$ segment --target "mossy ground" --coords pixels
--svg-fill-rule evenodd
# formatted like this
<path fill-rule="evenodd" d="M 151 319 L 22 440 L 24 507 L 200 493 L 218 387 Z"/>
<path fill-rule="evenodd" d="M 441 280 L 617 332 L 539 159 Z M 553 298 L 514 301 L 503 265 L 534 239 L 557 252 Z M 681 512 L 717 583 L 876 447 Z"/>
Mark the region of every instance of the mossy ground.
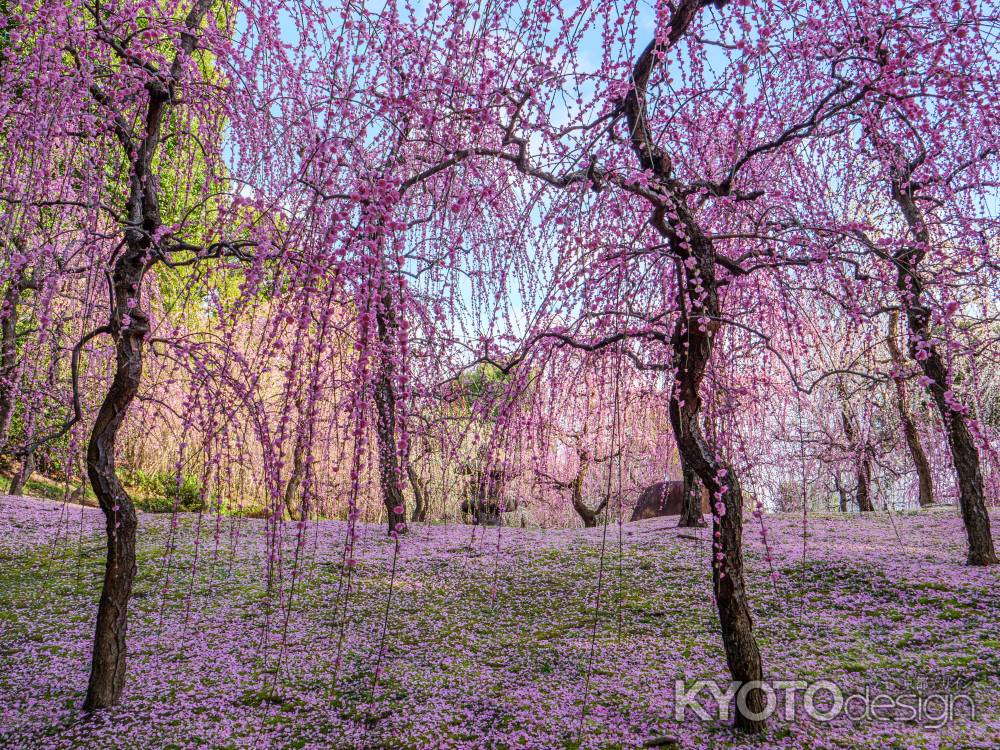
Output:
<path fill-rule="evenodd" d="M 947 516 L 900 519 L 906 550 L 885 542 L 886 518 L 816 520 L 803 558 L 801 532 L 790 519 L 768 519 L 776 583 L 759 540 L 748 530 L 748 585 L 767 676 L 773 679 L 833 680 L 847 693 L 869 686 L 890 693 L 908 690 L 961 692 L 974 698 L 977 718 L 962 713 L 939 729 L 904 721 L 773 719 L 767 737 L 753 742 L 733 732 L 723 720 L 674 719 L 674 680 L 727 679 L 708 573 L 709 542 L 680 534 L 662 519 L 608 530 L 581 532 L 473 531 L 468 527 L 416 527 L 403 542 L 392 574 L 393 545 L 376 527 L 364 528 L 349 582 L 343 574 L 344 525 L 332 522 L 308 528 L 298 549 L 294 524 L 283 527 L 283 545 L 267 546 L 261 521 L 210 518 L 182 517 L 172 536 L 169 516 L 142 516 L 138 575 L 131 607 L 129 681 L 122 706 L 90 718 L 78 710 L 86 683 L 90 638 L 104 564 L 99 514 L 50 506 L 9 516 L 0 561 L 0 697 L 3 703 L 0 746 L 73 748 L 228 747 L 320 748 L 633 748 L 652 735 L 673 734 L 683 747 L 991 748 L 1000 745 L 997 690 L 1000 683 L 999 603 L 996 572 L 962 567 L 960 530 Z"/>

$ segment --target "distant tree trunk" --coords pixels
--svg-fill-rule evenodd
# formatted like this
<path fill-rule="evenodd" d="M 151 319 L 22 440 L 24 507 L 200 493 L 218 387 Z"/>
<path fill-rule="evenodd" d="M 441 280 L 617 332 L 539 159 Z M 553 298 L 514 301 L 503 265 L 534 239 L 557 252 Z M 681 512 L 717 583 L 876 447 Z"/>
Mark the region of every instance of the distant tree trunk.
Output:
<path fill-rule="evenodd" d="M 841 386 L 840 390 L 841 400 L 841 413 L 843 429 L 849 446 L 856 457 L 856 501 L 861 512 L 873 512 L 874 508 L 871 498 L 870 486 L 871 480 L 871 456 L 867 446 L 862 444 L 854 427 L 850 412 L 849 404 L 845 390 Z"/>
<path fill-rule="evenodd" d="M 834 474 L 834 483 L 839 499 L 839 508 L 841 513 L 848 513 L 848 496 L 846 491 L 842 484 L 839 472 Z"/>
<path fill-rule="evenodd" d="M 26 483 L 30 478 L 34 470 L 35 462 L 35 453 L 31 449 L 22 459 L 19 467 L 12 477 L 9 492 L 10 495 L 21 495 Z"/>
<path fill-rule="evenodd" d="M 905 218 L 913 242 L 897 250 L 892 257 L 897 269 L 897 287 L 907 316 L 909 352 L 929 381 L 928 387 L 944 424 L 958 482 L 960 504 L 969 544 L 967 564 L 977 566 L 993 565 L 999 562 L 992 537 L 989 516 L 986 509 L 979 453 L 962 413 L 951 398 L 948 366 L 932 340 L 930 311 L 923 299 L 925 284 L 919 272 L 919 266 L 930 246 L 930 234 L 922 210 L 916 201 L 911 167 L 898 165 L 891 170 L 890 193 Z"/>
<path fill-rule="evenodd" d="M 595 528 L 598 524 L 598 520 L 608 503 L 611 495 L 606 495 L 596 508 L 591 508 L 584 499 L 583 492 L 584 483 L 591 464 L 591 457 L 583 450 L 578 450 L 579 467 L 570 485 L 573 508 L 583 521 L 585 528 Z"/>
<path fill-rule="evenodd" d="M 132 238 L 125 253 L 116 263 L 112 274 L 114 301 L 109 328 L 115 341 L 116 359 L 113 380 L 98 413 L 87 449 L 88 476 L 106 520 L 107 550 L 105 574 L 98 611 L 90 677 L 84 708 L 90 710 L 111 707 L 119 702 L 124 684 L 126 669 L 127 610 L 136 571 L 135 553 L 137 517 L 133 503 L 115 474 L 115 450 L 118 431 L 141 382 L 143 343 L 149 331 L 148 317 L 137 305 L 141 281 L 145 272 L 148 241 L 146 234 L 138 231 L 140 238 Z"/>
<path fill-rule="evenodd" d="M 6 447 L 9 435 L 9 430 L 15 407 L 15 385 L 13 381 L 16 375 L 18 361 L 17 354 L 17 330 L 24 293 L 29 290 L 39 291 L 40 287 L 36 272 L 26 273 L 22 271 L 14 274 L 9 280 L 0 305 L 0 452 Z M 13 245 L 20 252 L 26 252 L 23 243 L 19 240 L 15 240 Z"/>
<path fill-rule="evenodd" d="M 378 443 L 379 474 L 383 500 L 387 515 L 387 532 L 405 529 L 405 501 L 400 485 L 399 461 L 396 448 L 395 411 L 396 400 L 393 386 L 386 377 L 381 376 L 375 386 L 374 395 L 376 410 L 376 428 Z"/>
<path fill-rule="evenodd" d="M 504 500 L 508 478 L 504 470 L 491 470 L 476 468 L 469 471 L 471 477 L 467 488 L 468 496 L 461 505 L 462 512 L 471 515 L 473 525 L 499 526 L 502 522 L 502 512 L 516 510 L 518 506 L 516 499 L 509 508 Z"/>
<path fill-rule="evenodd" d="M 871 497 L 871 460 L 866 450 L 859 464 L 857 475 L 857 483 L 856 496 L 858 507 L 861 512 L 873 512 L 875 509 Z"/>
<path fill-rule="evenodd" d="M 14 385 L 11 381 L 14 375 L 17 361 L 16 332 L 21 294 L 21 289 L 16 280 L 11 279 L 4 294 L 0 309 L 0 451 L 6 446 L 9 429 L 14 409 Z"/>
<path fill-rule="evenodd" d="M 896 373 L 894 379 L 897 396 L 896 403 L 906 443 L 918 476 L 919 486 L 919 505 L 923 508 L 934 504 L 933 480 L 930 465 L 920 439 L 918 431 L 907 406 L 906 387 L 902 373 L 903 359 L 901 351 L 896 341 L 898 325 L 898 313 L 894 311 L 890 314 L 887 344 Z"/>
<path fill-rule="evenodd" d="M 571 484 L 571 499 L 574 509 L 581 518 L 586 528 L 593 528 L 597 526 L 597 517 L 600 511 L 594 511 L 588 507 L 583 498 L 583 487 L 589 468 L 589 458 L 583 449 L 578 451 L 579 465 Z"/>
<path fill-rule="evenodd" d="M 6 379 L 8 373 L 12 375 L 16 365 L 16 339 L 15 330 L 18 314 L 17 307 L 24 286 L 11 284 L 18 291 L 13 296 L 8 292 L 7 299 L 12 306 L 6 311 L 8 315 L 4 322 L 3 341 L 4 352 L 1 359 L 0 378 Z M 19 464 L 12 476 L 9 488 L 9 494 L 15 496 L 22 495 L 26 484 L 35 470 L 36 459 L 35 448 L 29 446 L 26 453 L 18 452 Z M 14 404 L 13 387 L 8 388 L 6 382 L 0 382 L 0 450 L 5 446 Z M 26 419 L 26 437 L 29 437 L 36 423 L 36 413 L 30 409 Z M 6 327 L 9 321 L 10 326 L 9 337 Z"/>
<path fill-rule="evenodd" d="M 702 495 L 695 472 L 682 463 L 683 495 L 678 527 L 705 527 L 707 524 L 703 516 L 702 505 Z"/>
<path fill-rule="evenodd" d="M 302 482 L 305 467 L 304 462 L 304 448 L 301 439 L 297 438 L 293 453 L 292 471 L 286 486 L 283 501 L 290 518 L 295 521 L 305 520 L 301 501 L 298 492 Z"/>
<path fill-rule="evenodd" d="M 395 346 L 394 338 L 397 327 L 393 303 L 393 297 L 387 280 L 383 278 L 376 320 L 379 345 L 378 368 L 373 394 L 376 410 L 376 432 L 380 482 L 383 500 L 387 515 L 387 533 L 405 530 L 405 501 L 401 486 L 402 476 L 398 453 L 396 421 L 397 401 L 394 382 L 394 367 L 391 354 Z"/>
<path fill-rule="evenodd" d="M 427 516 L 429 503 L 428 491 L 426 483 L 422 480 L 413 465 L 407 462 L 407 473 L 414 496 L 414 506 L 411 516 L 411 521 L 416 522 L 424 522 Z"/>

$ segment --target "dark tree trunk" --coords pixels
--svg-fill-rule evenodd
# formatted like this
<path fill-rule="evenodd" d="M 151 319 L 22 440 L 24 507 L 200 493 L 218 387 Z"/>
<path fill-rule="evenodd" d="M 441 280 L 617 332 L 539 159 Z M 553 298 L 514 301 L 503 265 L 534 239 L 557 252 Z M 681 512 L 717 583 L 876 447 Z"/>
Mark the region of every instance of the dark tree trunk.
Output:
<path fill-rule="evenodd" d="M 211 0 L 195 0 L 183 23 L 171 67 L 146 83 L 147 105 L 141 119 L 141 133 L 129 132 L 129 125 L 121 116 L 115 118 L 114 130 L 131 165 L 125 210 L 127 221 L 122 225 L 125 249 L 112 268 L 110 318 L 106 330 L 114 339 L 116 356 L 113 380 L 98 412 L 87 448 L 87 475 L 106 519 L 107 547 L 106 567 L 97 617 L 91 670 L 84 707 L 87 711 L 115 706 L 121 698 L 126 672 L 127 609 L 136 572 L 136 535 L 138 522 L 134 505 L 115 474 L 115 453 L 118 431 L 139 388 L 142 372 L 144 343 L 150 329 L 149 317 L 141 308 L 143 278 L 149 267 L 163 257 L 164 248 L 153 244 L 162 227 L 159 199 L 159 182 L 152 170 L 168 108 L 177 102 L 176 87 L 185 62 L 197 46 L 202 21 L 212 5 Z M 103 105 L 103 93 L 94 100 Z"/>
<path fill-rule="evenodd" d="M 378 367 L 373 395 L 376 409 L 376 432 L 380 482 L 383 500 L 387 515 L 387 533 L 405 530 L 405 501 L 401 486 L 402 475 L 398 454 L 396 421 L 397 401 L 393 379 L 394 371 L 391 354 L 395 347 L 395 333 L 397 326 L 393 304 L 393 298 L 387 280 L 383 279 L 376 319 L 379 346 Z"/>
<path fill-rule="evenodd" d="M 471 515 L 473 525 L 498 526 L 502 524 L 502 512 L 516 510 L 518 506 L 516 498 L 509 507 L 504 498 L 508 478 L 505 471 L 501 469 L 491 470 L 476 468 L 467 471 L 471 476 L 467 486 L 468 496 L 461 505 L 462 512 Z"/>
<path fill-rule="evenodd" d="M 294 521 L 300 521 L 305 520 L 305 514 L 298 491 L 303 479 L 304 468 L 304 447 L 300 438 L 297 438 L 293 453 L 292 471 L 286 486 L 283 501 L 290 518 Z"/>
<path fill-rule="evenodd" d="M 22 459 L 19 467 L 12 477 L 9 492 L 10 495 L 21 495 L 25 485 L 34 471 L 35 461 L 35 455 L 33 450 L 27 453 Z"/>
<path fill-rule="evenodd" d="M 753 632 L 743 573 L 742 528 L 743 497 L 739 481 L 731 467 L 727 466 L 703 437 L 699 421 L 702 382 L 712 351 L 713 338 L 719 326 L 720 309 L 715 248 L 688 207 L 686 197 L 673 179 L 671 156 L 657 145 L 646 114 L 647 87 L 652 72 L 667 49 L 682 38 L 699 12 L 708 5 L 724 6 L 725 0 L 682 0 L 673 6 L 666 34 L 655 38 L 640 55 L 633 69 L 631 87 L 620 103 L 627 121 L 631 145 L 641 169 L 651 171 L 661 204 L 653 213 L 651 223 L 669 245 L 671 255 L 678 260 L 678 294 L 682 307 L 671 341 L 676 374 L 670 402 L 671 419 L 683 465 L 699 476 L 713 503 L 721 503 L 721 513 L 713 513 L 714 553 L 712 559 L 713 586 L 727 661 L 733 680 L 741 686 L 763 679 L 761 656 Z M 752 718 L 737 710 L 736 727 L 749 732 L 763 732 L 767 723 L 761 718 Z M 765 704 L 762 690 L 754 689 L 745 694 L 747 710 L 759 717 Z M 688 260 L 694 263 L 690 271 L 685 267 Z"/>
<path fill-rule="evenodd" d="M 960 505 L 969 540 L 968 564 L 975 566 L 995 565 L 999 563 L 992 537 L 990 522 L 984 499 L 983 481 L 978 451 L 963 416 L 953 413 L 947 424 L 949 443 L 959 481 Z M 949 412 L 942 396 L 938 407 L 942 414 Z"/>
<path fill-rule="evenodd" d="M 598 526 L 600 515 L 605 509 L 609 498 L 605 498 L 595 510 L 586 505 L 581 499 L 579 503 L 574 502 L 574 508 L 583 522 L 585 528 L 594 528 Z"/>
<path fill-rule="evenodd" d="M 374 397 L 376 409 L 376 428 L 378 443 L 379 474 L 383 500 L 387 515 L 387 532 L 405 529 L 405 501 L 400 485 L 400 476 L 398 455 L 396 447 L 395 410 L 395 395 L 393 387 L 388 378 L 382 375 L 375 386 Z"/>
<path fill-rule="evenodd" d="M 687 301 L 688 311 L 678 321 L 672 340 L 677 376 L 670 403 L 671 422 L 678 426 L 676 437 L 684 466 L 695 472 L 708 491 L 713 506 L 721 501 L 721 513 L 713 512 L 713 546 L 712 567 L 713 589 L 720 621 L 727 662 L 734 681 L 741 684 L 763 680 L 762 660 L 754 634 L 743 573 L 742 528 L 743 498 L 741 486 L 733 469 L 718 458 L 714 450 L 704 441 L 699 422 L 701 384 L 711 355 L 713 338 L 719 314 L 718 299 L 711 245 L 695 225 L 688 227 L 687 234 L 697 258 L 703 295 L 700 299 L 692 292 Z M 750 718 L 736 711 L 736 725 L 745 731 L 762 732 L 766 721 Z M 765 706 L 763 692 L 756 688 L 747 695 L 746 705 L 753 714 L 760 714 Z M 707 317 L 710 322 L 703 327 L 699 320 Z M 686 295 L 691 289 L 686 283 L 682 289 Z"/>
<path fill-rule="evenodd" d="M 416 522 L 425 522 L 428 511 L 429 499 L 427 485 L 419 476 L 412 464 L 407 463 L 407 473 L 414 496 L 414 506 L 411 516 L 411 521 Z"/>
<path fill-rule="evenodd" d="M 841 412 L 843 429 L 849 446 L 856 459 L 856 501 L 860 512 L 873 512 L 874 508 L 872 503 L 870 490 L 871 474 L 871 457 L 867 446 L 861 444 L 851 418 L 846 392 L 841 387 Z"/>
<path fill-rule="evenodd" d="M 0 312 L 0 451 L 6 446 L 9 429 L 14 409 L 14 385 L 11 381 L 14 377 L 17 360 L 16 332 L 21 294 L 21 289 L 16 279 L 11 279 L 2 300 Z"/>
<path fill-rule="evenodd" d="M 848 495 L 842 483 L 839 472 L 834 474 L 834 483 L 839 499 L 839 508 L 841 513 L 848 513 Z"/>
<path fill-rule="evenodd" d="M 934 502 L 934 493 L 933 480 L 930 465 L 921 443 L 918 431 L 908 411 L 905 416 L 901 413 L 901 418 L 906 442 L 918 476 L 919 489 L 918 494 L 918 503 L 921 508 L 932 506 Z M 904 403 L 900 401 L 901 412 L 907 408 Z M 900 382 L 898 388 L 903 391 L 903 386 Z"/>
<path fill-rule="evenodd" d="M 930 382 L 928 387 L 944 424 L 958 484 L 960 505 L 969 544 L 967 564 L 978 566 L 993 565 L 999 562 L 992 537 L 990 521 L 985 502 L 979 453 L 962 412 L 954 408 L 945 395 L 950 389 L 947 363 L 932 342 L 930 310 L 923 301 L 925 286 L 919 271 L 920 264 L 930 246 L 930 234 L 921 209 L 913 192 L 912 176 L 906 168 L 895 168 L 892 175 L 890 190 L 906 221 L 913 241 L 911 245 L 898 249 L 893 257 L 897 270 L 897 286 L 906 315 L 909 334 L 909 352 Z"/>
<path fill-rule="evenodd" d="M 113 272 L 114 306 L 109 326 L 116 345 L 116 364 L 113 380 L 97 415 L 87 450 L 87 466 L 88 476 L 106 520 L 107 552 L 105 574 L 98 611 L 90 677 L 84 708 L 90 710 L 111 707 L 119 702 L 124 684 L 126 669 L 127 610 L 136 571 L 135 553 L 137 518 L 134 506 L 115 474 L 115 450 L 118 431 L 131 403 L 138 391 L 141 377 L 144 340 L 149 330 L 148 317 L 138 306 L 130 306 L 130 302 L 139 300 L 140 285 L 145 271 L 146 255 L 143 244 L 132 245 L 116 264 Z M 124 316 L 130 318 L 128 326 L 123 325 Z"/>
<path fill-rule="evenodd" d="M 894 311 L 890 314 L 889 333 L 887 339 L 887 344 L 895 371 L 894 379 L 897 397 L 896 403 L 906 443 L 918 476 L 919 486 L 919 504 L 921 508 L 933 505 L 934 501 L 933 481 L 929 462 L 921 443 L 918 431 L 907 405 L 906 386 L 902 373 L 903 359 L 901 351 L 896 341 L 898 322 L 898 314 Z"/>
<path fill-rule="evenodd" d="M 682 463 L 683 493 L 681 511 L 677 527 L 703 527 L 707 525 L 702 512 L 702 494 L 694 471 Z M 679 426 L 674 428 L 676 436 Z"/>
<path fill-rule="evenodd" d="M 596 511 L 589 508 L 582 500 L 578 504 L 574 497 L 574 509 L 580 517 L 583 523 L 585 528 L 593 528 L 597 527 L 599 514 L 603 510 L 604 502 L 601 507 Z"/>
<path fill-rule="evenodd" d="M 861 512 L 873 512 L 875 509 L 871 497 L 871 461 L 866 450 L 860 462 L 857 473 L 857 483 L 856 496 L 858 507 Z"/>
<path fill-rule="evenodd" d="M 586 477 L 590 468 L 590 457 L 582 450 L 577 452 L 579 457 L 579 468 L 570 485 L 573 508 L 582 520 L 585 528 L 595 528 L 598 524 L 598 518 L 608 504 L 609 496 L 606 496 L 596 508 L 589 507 L 583 498 L 583 489 Z"/>

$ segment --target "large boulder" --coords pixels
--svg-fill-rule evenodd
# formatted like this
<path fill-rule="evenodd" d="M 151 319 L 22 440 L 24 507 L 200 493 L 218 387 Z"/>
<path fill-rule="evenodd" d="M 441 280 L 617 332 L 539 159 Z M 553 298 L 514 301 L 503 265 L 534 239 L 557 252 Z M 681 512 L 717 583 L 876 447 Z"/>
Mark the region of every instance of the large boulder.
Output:
<path fill-rule="evenodd" d="M 682 508 L 684 485 L 683 481 L 667 481 L 653 484 L 645 488 L 640 495 L 632 514 L 631 521 L 668 516 L 679 516 Z M 702 512 L 706 514 L 710 513 L 708 492 L 702 487 L 701 496 Z"/>

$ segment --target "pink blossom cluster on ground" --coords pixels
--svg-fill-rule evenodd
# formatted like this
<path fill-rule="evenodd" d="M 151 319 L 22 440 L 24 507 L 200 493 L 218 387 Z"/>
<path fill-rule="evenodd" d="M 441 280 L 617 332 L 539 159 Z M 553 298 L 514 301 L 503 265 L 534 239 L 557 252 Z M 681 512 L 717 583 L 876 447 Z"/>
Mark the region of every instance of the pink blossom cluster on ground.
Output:
<path fill-rule="evenodd" d="M 535 531 L 418 524 L 399 546 L 390 607 L 386 607 L 393 544 L 379 527 L 362 527 L 352 590 L 343 604 L 340 576 L 344 523 L 331 521 L 308 525 L 298 563 L 272 575 L 270 597 L 264 575 L 269 549 L 259 520 L 204 518 L 193 577 L 194 517 L 182 517 L 175 536 L 169 583 L 164 587 L 169 516 L 142 515 L 138 575 L 130 633 L 130 677 L 121 706 L 90 717 L 79 710 L 86 681 L 103 548 L 99 511 L 3 496 L 0 531 L 3 650 L 0 654 L 0 746 L 42 748 L 634 748 L 653 737 L 671 735 L 684 747 L 853 748 L 990 748 L 1000 743 L 1000 661 L 998 572 L 964 567 L 964 537 L 960 520 L 949 512 L 872 517 L 864 525 L 850 518 L 809 517 L 805 536 L 800 516 L 763 516 L 768 543 L 748 524 L 748 582 L 768 679 L 833 680 L 847 694 L 870 688 L 888 693 L 949 691 L 969 695 L 976 704 L 976 720 L 958 708 L 952 721 L 937 729 L 896 721 L 772 721 L 767 735 L 756 742 L 733 732 L 724 721 L 674 720 L 674 679 L 728 681 L 708 576 L 706 531 L 675 528 L 671 518 L 586 530 Z M 294 552 L 295 531 L 290 523 L 285 552 Z M 599 576 L 602 590 L 599 614 L 594 610 Z"/>

